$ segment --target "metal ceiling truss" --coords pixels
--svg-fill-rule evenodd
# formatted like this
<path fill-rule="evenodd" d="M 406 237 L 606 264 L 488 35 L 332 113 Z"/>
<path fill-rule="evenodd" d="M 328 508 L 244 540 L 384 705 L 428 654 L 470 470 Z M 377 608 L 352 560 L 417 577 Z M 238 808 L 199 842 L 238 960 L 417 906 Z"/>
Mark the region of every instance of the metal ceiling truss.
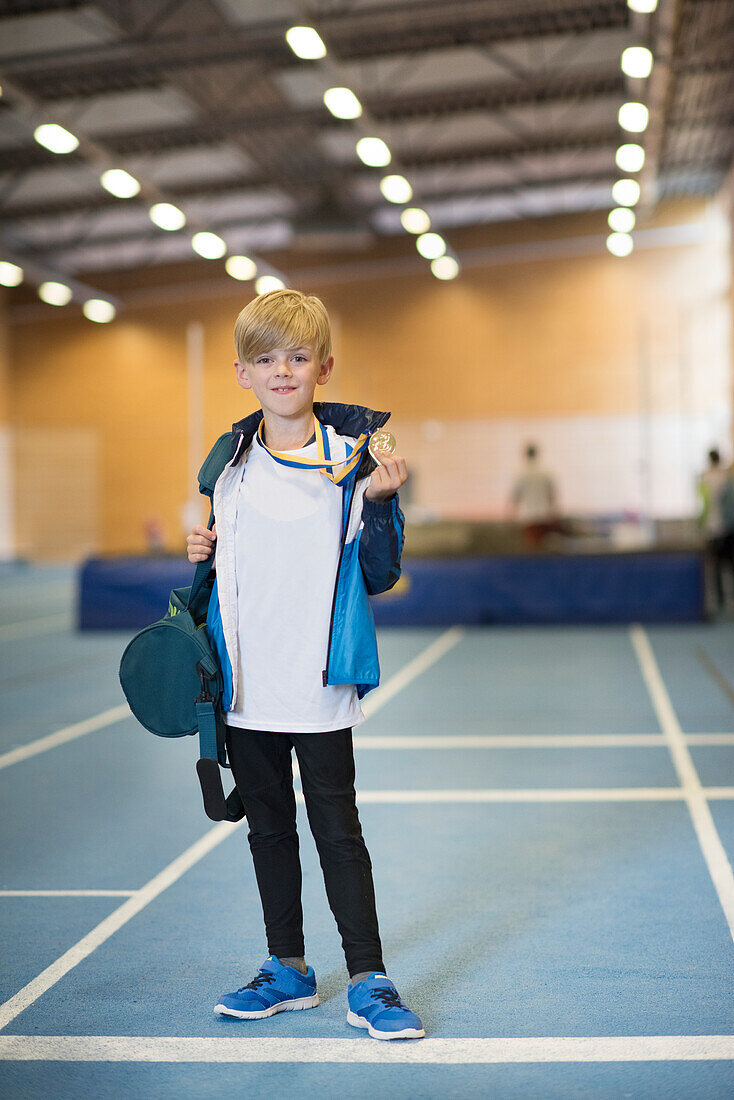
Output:
<path fill-rule="evenodd" d="M 293 4 L 327 41 L 328 57 L 317 63 L 299 61 L 285 44 L 283 20 L 266 18 L 238 24 L 226 4 L 211 0 L 11 0 L 0 4 L 0 19 L 49 15 L 70 20 L 95 17 L 99 41 L 61 48 L 41 40 L 33 51 L 17 51 L 2 62 L 3 74 L 19 95 L 0 101 L 0 113 L 21 106 L 13 138 L 2 151 L 4 177 L 0 179 L 0 217 L 6 242 L 50 263 L 94 247 L 97 258 L 109 247 L 109 270 L 125 265 L 115 254 L 148 247 L 148 263 L 172 253 L 171 236 L 150 227 L 110 232 L 108 212 L 116 207 L 141 213 L 155 196 L 212 213 L 203 228 L 240 235 L 284 220 L 285 214 L 256 215 L 251 204 L 269 192 L 280 196 L 297 233 L 329 222 L 371 235 L 396 222 L 399 210 L 376 204 L 377 171 L 343 159 L 347 146 L 334 138 L 372 133 L 386 138 L 394 154 L 389 172 L 412 174 L 416 204 L 448 210 L 452 202 L 494 210 L 505 195 L 513 216 L 552 189 L 580 209 L 586 187 L 591 210 L 615 177 L 614 150 L 625 138 L 615 116 L 624 97 L 645 99 L 652 112 L 646 145 L 649 207 L 658 195 L 703 193 L 716 187 L 732 158 L 734 103 L 734 3 L 730 0 L 660 0 L 654 16 L 632 15 L 625 0 L 400 0 L 357 7 L 348 0 Z M 170 187 L 154 187 L 148 178 L 139 197 L 122 202 L 103 191 L 72 191 L 72 174 L 56 198 L 23 196 L 30 174 L 52 167 L 146 162 L 149 176 L 162 155 L 217 148 L 244 153 L 242 172 L 225 159 L 214 179 L 196 178 L 195 161 Z M 69 108 L 79 104 L 78 126 L 97 97 L 154 90 L 178 92 L 186 114 L 166 124 L 84 132 L 78 152 L 59 159 L 31 141 L 31 118 L 56 110 L 73 130 Z M 356 88 L 365 112 L 357 123 L 336 120 L 318 103 L 294 102 L 288 88 L 304 65 L 318 76 L 348 85 L 355 72 L 368 89 Z M 647 42 L 657 58 L 648 84 L 626 81 L 619 68 L 615 43 L 624 39 L 630 44 Z M 487 58 L 487 79 L 462 80 L 462 49 L 477 73 L 477 57 Z M 221 204 L 229 196 L 243 205 L 236 220 Z M 477 119 L 477 139 L 471 140 L 472 115 Z M 25 125 L 28 140 L 16 140 Z"/>

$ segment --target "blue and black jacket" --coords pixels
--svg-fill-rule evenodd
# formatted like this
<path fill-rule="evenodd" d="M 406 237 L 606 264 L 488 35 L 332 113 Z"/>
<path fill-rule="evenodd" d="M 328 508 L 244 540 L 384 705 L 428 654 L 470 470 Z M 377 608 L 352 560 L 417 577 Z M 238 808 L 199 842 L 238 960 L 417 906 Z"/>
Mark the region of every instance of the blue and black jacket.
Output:
<path fill-rule="evenodd" d="M 328 647 L 324 656 L 322 678 L 324 685 L 355 684 L 360 698 L 379 683 L 380 674 L 373 614 L 367 597 L 390 589 L 399 580 L 404 522 L 397 495 L 384 502 L 369 501 L 363 494 L 376 463 L 366 450 L 355 475 L 342 484 L 342 518 L 340 551 L 332 601 Z M 238 639 L 233 532 L 217 518 L 217 575 L 210 597 L 206 628 L 219 658 L 224 680 L 223 710 L 231 710 L 236 699 L 238 674 Z M 263 415 L 260 410 L 238 422 L 215 443 L 199 473 L 199 490 L 210 498 L 215 517 L 219 508 L 224 514 L 226 495 L 239 479 L 241 472 L 233 473 L 246 458 Z M 347 454 L 355 438 L 383 427 L 391 414 L 355 405 L 316 402 L 313 411 L 318 420 L 344 439 Z"/>

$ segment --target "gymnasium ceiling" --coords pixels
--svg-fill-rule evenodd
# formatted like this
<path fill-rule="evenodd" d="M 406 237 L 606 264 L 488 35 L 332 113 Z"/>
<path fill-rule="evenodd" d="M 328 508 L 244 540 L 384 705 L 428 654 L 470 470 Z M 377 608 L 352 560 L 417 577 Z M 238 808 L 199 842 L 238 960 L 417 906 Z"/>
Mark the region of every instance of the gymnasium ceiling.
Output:
<path fill-rule="evenodd" d="M 191 233 L 209 229 L 224 238 L 229 252 L 258 257 L 290 249 L 367 252 L 381 238 L 403 234 L 399 207 L 384 200 L 378 184 L 385 171 L 405 175 L 415 191 L 411 205 L 422 207 L 450 243 L 452 228 L 610 207 L 616 149 L 622 141 L 641 140 L 646 150 L 641 211 L 652 210 L 662 197 L 715 194 L 731 164 L 734 109 L 734 4 L 729 0 L 660 0 L 653 15 L 634 14 L 623 0 L 155 0 L 98 0 L 94 2 L 7 0 L 0 7 L 0 258 L 13 259 L 35 278 L 93 280 L 136 268 L 189 262 L 223 265 L 224 260 L 198 260 L 191 248 Z M 299 61 L 285 42 L 285 31 L 293 24 L 316 26 L 329 52 L 321 61 Z M 62 124 L 81 140 L 75 153 L 57 156 L 33 141 L 34 127 L 48 120 Z M 337 120 L 323 106 L 323 92 L 332 85 L 351 87 L 364 108 L 360 120 Z M 626 99 L 641 100 L 650 108 L 650 125 L 640 139 L 621 131 L 616 112 Z M 99 185 L 101 171 L 122 166 L 143 184 L 137 198 L 116 199 Z M 619 69 L 624 47 L 647 44 L 656 58 L 648 79 L 630 80 Z M 355 155 L 355 142 L 364 135 L 380 136 L 393 152 L 389 169 L 368 168 Z M 186 228 L 166 233 L 151 223 L 147 210 L 154 201 L 172 202 L 187 214 Z"/>

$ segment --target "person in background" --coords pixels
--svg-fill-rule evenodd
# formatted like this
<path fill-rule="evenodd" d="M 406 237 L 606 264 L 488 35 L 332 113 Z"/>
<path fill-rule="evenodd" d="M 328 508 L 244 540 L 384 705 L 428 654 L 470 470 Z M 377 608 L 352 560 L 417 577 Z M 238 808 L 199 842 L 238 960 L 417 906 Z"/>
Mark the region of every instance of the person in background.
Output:
<path fill-rule="evenodd" d="M 523 467 L 514 482 L 511 495 L 512 518 L 522 525 L 525 545 L 531 548 L 539 547 L 548 534 L 558 530 L 556 510 L 556 488 L 552 476 L 539 463 L 537 446 L 531 442 L 525 449 Z"/>
<path fill-rule="evenodd" d="M 166 548 L 164 528 L 160 520 L 155 517 L 149 517 L 145 520 L 144 529 L 147 552 L 150 555 L 160 555 L 165 553 Z"/>
<path fill-rule="evenodd" d="M 729 501 L 731 494 L 731 472 L 722 467 L 720 453 L 716 447 L 708 452 L 709 467 L 700 475 L 698 486 L 701 503 L 699 523 L 704 536 L 709 577 L 709 586 L 713 591 L 716 609 L 722 609 L 725 603 L 724 572 L 727 567 L 734 571 L 734 517 L 729 514 L 732 510 Z"/>

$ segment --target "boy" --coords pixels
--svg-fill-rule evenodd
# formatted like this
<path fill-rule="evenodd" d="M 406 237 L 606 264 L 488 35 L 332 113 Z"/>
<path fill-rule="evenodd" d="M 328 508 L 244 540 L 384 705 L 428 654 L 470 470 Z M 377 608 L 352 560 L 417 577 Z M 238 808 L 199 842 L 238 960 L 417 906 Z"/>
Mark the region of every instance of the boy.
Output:
<path fill-rule="evenodd" d="M 368 439 L 390 416 L 357 406 L 314 403 L 315 386 L 327 384 L 333 367 L 329 318 L 321 300 L 287 288 L 259 296 L 241 311 L 235 326 L 237 383 L 258 399 L 262 410 L 233 425 L 230 462 L 217 479 L 212 498 L 216 522 L 211 531 L 199 524 L 187 538 L 189 561 L 205 560 L 216 544 L 216 575 L 206 626 L 223 668 L 227 753 L 249 825 L 248 837 L 265 919 L 269 956 L 251 983 L 219 999 L 214 1012 L 250 1020 L 318 1005 L 314 970 L 305 963 L 300 865 L 290 749 L 295 748 L 310 827 L 316 843 L 330 906 L 340 932 L 349 974 L 347 1021 L 378 1039 L 419 1038 L 425 1035 L 420 1019 L 406 1007 L 384 972 L 370 858 L 363 839 L 355 802 L 352 727 L 363 719 L 359 699 L 379 681 L 374 624 L 366 595 L 389 589 L 399 579 L 403 521 L 396 492 L 408 477 L 404 458 L 381 453 L 377 466 L 366 449 Z"/>

